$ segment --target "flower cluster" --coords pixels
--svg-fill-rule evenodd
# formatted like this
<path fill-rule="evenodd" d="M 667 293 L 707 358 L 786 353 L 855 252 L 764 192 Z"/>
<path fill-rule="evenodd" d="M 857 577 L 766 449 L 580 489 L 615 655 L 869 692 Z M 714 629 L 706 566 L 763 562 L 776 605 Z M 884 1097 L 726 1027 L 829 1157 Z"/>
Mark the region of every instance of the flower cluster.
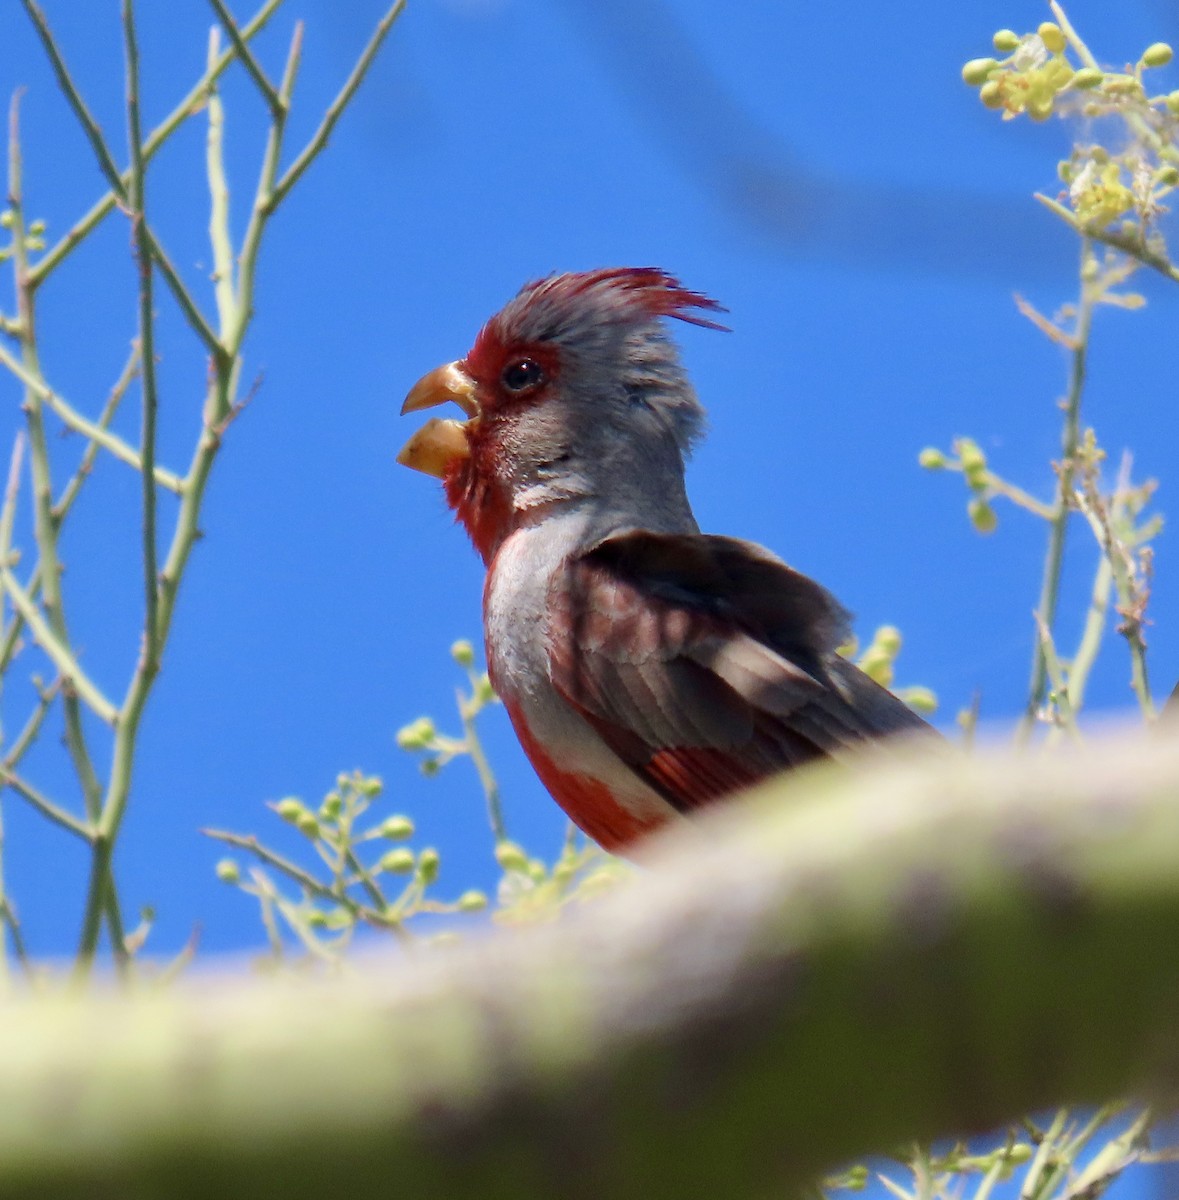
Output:
<path fill-rule="evenodd" d="M 1106 229 L 1119 218 L 1133 216 L 1121 231 L 1132 238 L 1168 209 L 1161 202 L 1179 183 L 1179 168 L 1170 163 L 1155 167 L 1140 147 L 1134 146 L 1119 155 L 1112 155 L 1101 145 L 1077 147 L 1070 158 L 1059 163 L 1059 176 L 1068 186 L 1067 198 L 1078 225 L 1085 232 L 1096 233 Z"/>
<path fill-rule="evenodd" d="M 1008 29 L 998 30 L 993 39 L 995 50 L 1006 55 L 1002 60 L 991 57 L 976 59 L 965 64 L 962 73 L 965 83 L 979 88 L 980 99 L 987 108 L 1004 110 L 1004 118 L 1009 119 L 1025 112 L 1034 120 L 1043 120 L 1052 114 L 1057 95 L 1071 86 L 1093 86 L 1085 71 L 1078 72 L 1066 56 L 1067 41 L 1061 28 L 1053 22 L 1043 22 L 1036 32 L 1021 36 Z"/>

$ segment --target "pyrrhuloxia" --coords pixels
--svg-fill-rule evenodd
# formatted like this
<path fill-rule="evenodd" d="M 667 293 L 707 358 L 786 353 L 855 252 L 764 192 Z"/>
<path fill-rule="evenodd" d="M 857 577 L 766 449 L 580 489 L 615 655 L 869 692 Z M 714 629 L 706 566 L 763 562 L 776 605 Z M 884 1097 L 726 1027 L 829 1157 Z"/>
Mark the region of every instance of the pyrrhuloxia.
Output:
<path fill-rule="evenodd" d="M 921 718 L 835 651 L 847 636 L 847 613 L 824 589 L 755 543 L 700 533 L 684 490 L 684 462 L 704 418 L 663 318 L 723 329 L 706 315 L 720 306 L 656 268 L 621 268 L 554 276 L 529 284 L 481 329 L 466 357 L 427 374 L 408 394 L 403 413 L 455 402 L 468 420 L 431 419 L 403 448 L 398 461 L 442 478 L 447 498 L 487 566 L 483 617 L 490 678 L 540 779 L 577 825 L 609 851 L 627 851 L 647 832 L 772 774 L 819 757 L 837 757 L 867 739 L 929 728 Z"/>

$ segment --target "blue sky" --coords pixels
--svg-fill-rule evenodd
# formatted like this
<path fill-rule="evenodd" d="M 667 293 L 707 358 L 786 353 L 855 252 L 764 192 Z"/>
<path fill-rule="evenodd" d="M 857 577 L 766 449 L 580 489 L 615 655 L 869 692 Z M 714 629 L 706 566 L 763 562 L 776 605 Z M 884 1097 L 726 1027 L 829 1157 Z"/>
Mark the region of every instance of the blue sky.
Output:
<path fill-rule="evenodd" d="M 555 270 L 659 264 L 728 306 L 733 333 L 676 329 L 712 425 L 688 475 L 702 527 L 763 542 L 831 588 L 855 614 L 861 636 L 890 621 L 906 634 L 897 680 L 935 688 L 945 727 L 977 688 L 984 718 L 1000 731 L 1022 708 L 1045 528 L 1003 507 L 998 532 L 984 540 L 968 526 L 961 480 L 917 468 L 920 447 L 973 435 L 1003 474 L 1047 497 L 1066 367 L 1063 356 L 1014 311 L 1015 290 L 1047 312 L 1075 295 L 1076 240 L 1029 197 L 1049 189 L 1074 130 L 998 121 L 958 79 L 962 61 L 986 53 L 995 27 L 1032 28 L 1049 14 L 1033 0 L 907 6 L 649 4 L 612 0 L 415 0 L 329 148 L 275 221 L 264 250 L 246 373 L 263 381 L 219 459 L 167 657 L 147 721 L 118 870 L 127 909 L 153 904 L 158 920 L 148 949 L 167 956 L 200 924 L 203 952 L 254 949 L 262 937 L 251 903 L 213 878 L 219 850 L 196 832 L 209 825 L 261 832 L 287 850 L 296 845 L 262 803 L 292 793 L 318 800 L 340 770 L 356 766 L 385 777 L 390 811 L 408 811 L 443 854 L 443 891 L 490 884 L 495 874 L 475 774 L 464 761 L 430 781 L 394 743 L 395 729 L 424 712 L 453 727 L 452 639 L 479 636 L 482 570 L 431 481 L 395 466 L 392 457 L 413 426 L 396 415 L 404 392 L 425 369 L 463 354 L 482 321 L 526 280 Z M 1169 509 L 1176 450 L 1176 289 L 1144 275 L 1145 312 L 1099 314 L 1084 413 L 1112 452 L 1133 448 L 1139 475 L 1160 477 L 1159 507 Z M 136 654 L 139 619 L 137 477 L 104 459 L 64 539 L 67 598 L 88 671 L 120 696 Z M 125 222 L 114 216 L 45 289 L 41 319 L 45 370 L 52 385 L 85 412 L 97 413 L 133 335 L 134 295 Z M 22 85 L 27 207 L 60 236 L 104 189 L 19 6 L 0 8 L 0 92 Z M 71 951 L 82 902 L 83 858 L 65 837 L 6 796 L 5 871 L 33 949 L 45 955 Z M 306 138 L 382 10 L 379 0 L 292 0 L 257 46 L 276 76 L 294 17 L 308 25 L 290 144 Z M 170 254 L 211 309 L 201 119 L 192 120 L 152 165 L 148 205 Z M 116 3 L 46 1 L 47 14 L 94 112 L 121 146 L 121 42 Z M 210 15 L 203 3 L 140 4 L 146 125 L 160 119 L 201 73 Z M 183 469 L 194 437 L 205 368 L 168 302 L 161 300 L 162 460 Z M 556 851 L 564 823 L 525 763 L 499 710 L 484 722 L 512 833 L 536 852 Z M 1162 0 L 1074 0 L 1068 12 L 1102 59 L 1131 62 L 1150 41 L 1179 38 L 1176 12 Z M 224 83 L 235 235 L 242 234 L 262 139 L 261 107 L 240 70 Z M 1158 696 L 1179 678 L 1179 632 L 1165 617 L 1179 602 L 1179 577 L 1167 532 L 1159 541 L 1150 656 Z M 1127 658 L 1111 641 L 1094 677 L 1091 705 L 1117 713 L 1130 705 Z M 1066 582 L 1066 643 L 1079 627 L 1094 555 L 1078 527 Z M 48 794 L 73 800 L 53 727 L 28 768 Z M 17 385 L 0 378 L 7 439 L 20 423 Z M 6 730 L 23 722 L 19 690 L 9 689 Z M 78 451 L 76 441 L 53 446 L 62 469 Z"/>
<path fill-rule="evenodd" d="M 890 621 L 906 635 L 897 681 L 935 688 L 945 726 L 978 689 L 985 719 L 1001 729 L 1022 706 L 1046 529 L 1006 507 L 990 539 L 971 531 L 961 481 L 917 468 L 920 447 L 973 435 L 1002 473 L 1047 497 L 1067 363 L 1013 308 L 1015 290 L 1048 312 L 1075 295 L 1076 239 L 1030 198 L 1049 189 L 1073 132 L 1060 123 L 999 122 L 958 79 L 962 61 L 986 53 L 995 27 L 1033 28 L 1048 12 L 1030 0 L 951 5 L 873 6 L 684 3 L 638 7 L 622 0 L 418 0 L 410 5 L 332 144 L 274 222 L 263 256 L 246 373 L 263 375 L 256 399 L 227 435 L 149 718 L 118 867 L 128 909 L 151 903 L 159 917 L 149 948 L 167 955 L 200 923 L 204 951 L 251 949 L 262 936 L 249 902 L 212 877 L 219 851 L 195 832 L 208 824 L 287 837 L 262 802 L 292 793 L 317 800 L 340 770 L 358 766 L 385 777 L 391 809 L 412 812 L 455 892 L 495 876 L 475 775 L 465 762 L 428 781 L 393 743 L 395 729 L 424 711 L 453 726 L 452 639 L 479 636 L 481 568 L 432 481 L 396 467 L 392 458 L 414 424 L 397 416 L 403 393 L 425 369 L 463 354 L 481 323 L 527 279 L 556 270 L 657 263 L 728 306 L 732 334 L 676 329 L 712 426 L 688 473 L 701 526 L 762 542 L 829 586 L 856 615 L 861 636 Z M 1160 477 L 1159 507 L 1168 510 L 1176 451 L 1176 289 L 1144 274 L 1145 312 L 1099 314 L 1084 413 L 1112 452 L 1133 448 L 1139 475 Z M 119 696 L 135 658 L 139 611 L 137 477 L 104 460 L 65 538 L 67 599 L 89 671 Z M 49 382 L 82 410 L 97 413 L 133 334 L 134 296 L 125 222 L 114 216 L 45 289 L 41 322 Z M 0 9 L 0 92 L 22 85 L 27 206 L 60 236 L 104 189 L 19 6 Z M 66 954 L 74 943 L 83 878 L 76 848 L 9 797 L 5 870 L 35 950 Z M 290 144 L 306 138 L 381 11 L 379 0 L 291 0 L 258 46 L 276 76 L 294 17 L 308 25 Z M 152 164 L 148 204 L 171 255 L 211 309 L 202 120 L 196 118 Z M 121 39 L 115 3 L 45 1 L 48 16 L 94 112 L 121 146 Z M 154 125 L 201 73 L 210 16 L 203 3 L 141 4 L 146 125 Z M 161 301 L 162 460 L 180 470 L 188 462 L 203 380 L 202 360 L 166 301 Z M 1175 10 L 1160 0 L 1074 0 L 1068 12 L 1102 59 L 1132 62 L 1150 41 L 1179 38 Z M 563 826 L 496 710 L 485 725 L 513 833 L 537 851 L 556 850 Z M 234 231 L 243 230 L 263 129 L 257 98 L 239 71 L 225 82 Z M 1179 631 L 1164 617 L 1179 603 L 1179 576 L 1166 532 L 1158 543 L 1150 659 L 1159 696 L 1179 678 Z M 1128 660 L 1111 641 L 1093 680 L 1093 707 L 1128 709 Z M 1065 601 L 1067 642 L 1079 627 L 1094 556 L 1078 526 Z M 29 771 L 47 792 L 70 799 L 52 729 Z M 19 422 L 17 385 L 0 378 L 9 430 Z M 54 446 L 64 468 L 77 443 Z"/>

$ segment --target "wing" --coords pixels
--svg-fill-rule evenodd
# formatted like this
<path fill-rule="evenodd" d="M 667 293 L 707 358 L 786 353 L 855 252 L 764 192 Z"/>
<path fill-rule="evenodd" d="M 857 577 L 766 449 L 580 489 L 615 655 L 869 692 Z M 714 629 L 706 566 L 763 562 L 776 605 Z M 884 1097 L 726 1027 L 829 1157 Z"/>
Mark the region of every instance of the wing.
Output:
<path fill-rule="evenodd" d="M 615 534 L 568 562 L 550 587 L 548 645 L 551 679 L 559 692 L 639 776 L 680 810 L 689 810 L 782 770 L 820 757 L 840 755 L 864 740 L 930 727 L 897 699 L 835 653 L 847 636 L 848 616 L 828 592 L 757 545 L 735 539 L 696 534 L 674 535 L 637 530 Z"/>

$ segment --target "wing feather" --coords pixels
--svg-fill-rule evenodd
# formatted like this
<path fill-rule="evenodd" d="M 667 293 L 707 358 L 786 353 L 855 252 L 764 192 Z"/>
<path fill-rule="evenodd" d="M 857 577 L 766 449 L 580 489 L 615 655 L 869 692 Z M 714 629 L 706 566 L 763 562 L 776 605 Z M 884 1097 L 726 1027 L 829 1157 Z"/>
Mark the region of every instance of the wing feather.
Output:
<path fill-rule="evenodd" d="M 771 774 L 819 757 L 838 757 L 866 739 L 930 727 L 901 702 L 835 653 L 846 636 L 847 614 L 824 589 L 751 542 L 697 534 L 674 535 L 635 530 L 613 535 L 568 562 L 551 585 L 547 637 L 552 683 L 631 769 L 679 809 L 693 809 Z"/>

